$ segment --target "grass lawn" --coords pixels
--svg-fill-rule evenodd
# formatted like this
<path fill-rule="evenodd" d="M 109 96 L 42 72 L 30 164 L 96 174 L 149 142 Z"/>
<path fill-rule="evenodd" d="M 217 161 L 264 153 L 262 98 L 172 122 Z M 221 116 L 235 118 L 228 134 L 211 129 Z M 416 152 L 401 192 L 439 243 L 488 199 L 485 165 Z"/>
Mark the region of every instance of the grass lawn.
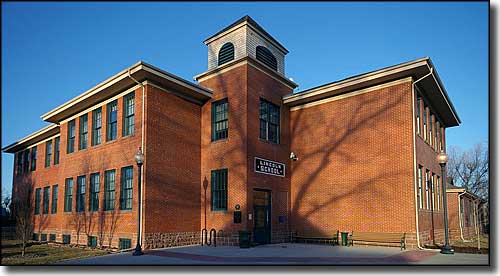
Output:
<path fill-rule="evenodd" d="M 41 265 L 54 264 L 59 261 L 66 260 L 83 258 L 108 254 L 108 252 L 100 249 L 95 249 L 72 247 L 66 245 L 44 244 L 33 244 L 27 247 L 25 257 L 21 257 L 21 251 L 20 242 L 17 240 L 2 240 L 1 257 L 1 265 Z"/>

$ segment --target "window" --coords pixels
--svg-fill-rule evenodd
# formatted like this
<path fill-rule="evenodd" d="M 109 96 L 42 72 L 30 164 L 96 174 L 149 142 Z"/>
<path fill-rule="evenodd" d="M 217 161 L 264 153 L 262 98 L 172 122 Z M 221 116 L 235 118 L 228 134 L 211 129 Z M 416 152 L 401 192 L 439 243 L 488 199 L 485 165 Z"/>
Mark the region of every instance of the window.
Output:
<path fill-rule="evenodd" d="M 47 141 L 46 144 L 45 164 L 45 167 L 50 167 L 52 152 L 52 141 Z"/>
<path fill-rule="evenodd" d="M 68 129 L 67 148 L 67 153 L 72 153 L 74 152 L 75 140 L 75 120 L 71 120 L 73 121 L 68 122 Z"/>
<path fill-rule="evenodd" d="M 78 176 L 77 179 L 77 195 L 76 210 L 77 212 L 81 212 L 84 211 L 85 201 L 86 181 L 86 177 L 84 176 Z"/>
<path fill-rule="evenodd" d="M 64 211 L 67 212 L 71 212 L 72 210 L 72 204 L 73 186 L 73 178 L 67 178 L 65 182 L 65 192 Z"/>
<path fill-rule="evenodd" d="M 88 142 L 88 116 L 89 115 L 85 114 L 81 116 L 80 115 L 79 124 L 79 150 L 82 150 L 87 148 Z"/>
<path fill-rule="evenodd" d="M 422 191 L 423 187 L 422 178 L 422 166 L 419 165 L 418 168 L 418 196 L 419 208 L 422 209 L 423 207 L 423 196 Z"/>
<path fill-rule="evenodd" d="M 277 60 L 270 50 L 262 46 L 257 46 L 256 51 L 256 59 L 260 61 L 274 70 L 277 71 Z"/>
<path fill-rule="evenodd" d="M 65 235 L 63 235 L 63 244 L 70 244 L 71 240 L 71 235 L 67 234 Z"/>
<path fill-rule="evenodd" d="M 22 174 L 23 158 L 23 152 L 18 152 L 17 155 L 16 160 L 17 158 L 17 175 L 18 175 Z"/>
<path fill-rule="evenodd" d="M 441 137 L 441 125 L 438 121 L 436 124 L 436 142 L 437 150 L 440 151 L 442 150 Z"/>
<path fill-rule="evenodd" d="M 56 234 L 49 234 L 49 241 L 51 242 L 55 242 L 56 240 Z"/>
<path fill-rule="evenodd" d="M 423 137 L 426 142 L 427 140 L 427 108 L 424 102 L 423 111 L 423 131 L 424 137 Z"/>
<path fill-rule="evenodd" d="M 134 115 L 135 111 L 134 104 L 134 92 L 132 92 L 124 97 L 123 105 L 123 136 L 133 135 L 134 133 Z"/>
<path fill-rule="evenodd" d="M 49 213 L 49 209 L 50 191 L 50 187 L 44 187 L 43 194 L 43 214 L 47 214 Z"/>
<path fill-rule="evenodd" d="M 219 170 L 215 170 L 211 172 L 211 207 L 212 211 L 227 210 L 227 169 L 221 169 Z"/>
<path fill-rule="evenodd" d="M 430 197 L 430 191 L 429 187 L 430 183 L 429 176 L 429 172 L 430 171 L 426 170 L 425 175 L 426 191 L 426 209 L 430 209 L 430 203 L 429 205 Z"/>
<path fill-rule="evenodd" d="M 55 165 L 59 164 L 59 160 L 60 144 L 60 137 L 56 137 L 54 141 L 54 145 L 55 149 L 54 150 L 54 165 Z"/>
<path fill-rule="evenodd" d="M 433 144 L 433 140 L 434 138 L 433 133 L 434 123 L 434 119 L 433 119 L 434 117 L 431 113 L 429 117 L 430 122 L 429 133 L 429 143 L 432 148 Z"/>
<path fill-rule="evenodd" d="M 117 101 L 115 100 L 107 105 L 107 130 L 106 128 L 107 134 L 107 141 L 115 140 L 117 137 Z"/>
<path fill-rule="evenodd" d="M 52 214 L 56 214 L 57 213 L 58 195 L 58 185 L 54 185 L 52 189 L 52 208 L 51 212 Z"/>
<path fill-rule="evenodd" d="M 131 210 L 132 208 L 133 186 L 133 168 L 131 165 L 130 167 L 126 167 L 121 169 L 121 187 L 120 208 L 122 210 Z"/>
<path fill-rule="evenodd" d="M 90 189 L 89 210 L 91 211 L 97 211 L 99 208 L 99 201 L 100 181 L 100 175 L 99 173 L 95 173 L 90 175 Z"/>
<path fill-rule="evenodd" d="M 93 146 L 101 144 L 102 126 L 102 108 L 97 108 L 97 109 L 93 111 L 92 120 L 92 142 L 91 140 L 92 146 Z"/>
<path fill-rule="evenodd" d="M 105 171 L 105 196 L 104 201 L 105 199 L 104 206 L 104 210 L 113 210 L 114 208 L 115 196 L 115 170 L 108 170 L 110 171 Z"/>
<path fill-rule="evenodd" d="M 119 250 L 122 250 L 131 248 L 131 239 L 127 239 L 121 238 L 119 240 Z"/>
<path fill-rule="evenodd" d="M 37 146 L 34 146 L 31 151 L 31 171 L 35 171 L 36 169 L 37 153 Z"/>
<path fill-rule="evenodd" d="M 35 233 L 33 233 L 33 239 L 34 241 L 38 241 L 39 239 L 39 234 Z"/>
<path fill-rule="evenodd" d="M 432 173 L 431 178 L 431 190 L 432 206 L 432 210 L 436 210 L 435 204 L 436 200 L 435 195 L 435 183 L 434 178 L 435 180 L 435 175 L 436 174 Z"/>
<path fill-rule="evenodd" d="M 228 62 L 232 60 L 234 60 L 234 46 L 233 44 L 228 42 L 223 45 L 219 51 L 218 58 L 218 65 L 221 65 Z"/>
<path fill-rule="evenodd" d="M 40 208 L 41 192 L 41 188 L 37 188 L 36 190 L 35 199 L 35 214 L 39 214 L 40 212 Z"/>
<path fill-rule="evenodd" d="M 218 141 L 216 140 L 226 139 L 228 136 L 228 103 L 227 98 L 219 101 L 212 103 L 212 141 Z"/>
<path fill-rule="evenodd" d="M 97 247 L 97 237 L 95 236 L 89 236 L 88 239 L 88 246 L 91 247 Z"/>
<path fill-rule="evenodd" d="M 260 131 L 260 138 L 274 143 L 279 143 L 280 121 L 280 107 L 262 99 L 261 98 L 259 106 Z"/>
<path fill-rule="evenodd" d="M 417 130 L 417 134 L 420 135 L 420 125 L 421 109 L 420 111 L 421 105 L 421 97 L 417 97 L 416 106 L 416 124 L 417 124 L 416 128 Z"/>
<path fill-rule="evenodd" d="M 41 241 L 47 241 L 47 234 L 41 234 Z"/>
<path fill-rule="evenodd" d="M 24 165 L 24 172 L 27 173 L 29 171 L 30 167 L 30 150 L 28 149 L 24 151 L 24 159 L 23 157 Z"/>

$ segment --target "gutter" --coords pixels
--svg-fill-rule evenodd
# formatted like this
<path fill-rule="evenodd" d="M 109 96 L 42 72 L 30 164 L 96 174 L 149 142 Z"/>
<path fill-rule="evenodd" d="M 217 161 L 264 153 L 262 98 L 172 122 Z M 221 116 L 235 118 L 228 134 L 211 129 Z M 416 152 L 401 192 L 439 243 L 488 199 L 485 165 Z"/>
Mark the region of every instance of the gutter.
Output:
<path fill-rule="evenodd" d="M 433 70 L 434 69 L 430 68 L 430 72 L 424 76 L 413 82 L 412 83 L 412 118 L 413 126 L 412 124 L 413 138 L 413 156 L 414 156 L 413 160 L 414 182 L 415 214 L 416 230 L 416 234 L 417 248 L 421 250 L 435 251 L 436 252 L 441 250 L 437 249 L 432 249 L 424 248 L 420 245 L 419 230 L 419 222 L 418 215 L 419 204 L 417 196 L 418 191 L 417 174 L 416 148 L 416 143 L 415 122 L 416 124 L 415 117 L 415 101 L 416 97 L 415 92 L 416 94 L 415 87 L 416 83 L 427 77 L 432 74 Z"/>
<path fill-rule="evenodd" d="M 128 77 L 142 87 L 142 113 L 141 118 L 142 116 L 141 125 L 142 123 L 141 132 L 141 148 L 144 155 L 145 153 L 145 144 L 144 139 L 145 139 L 144 135 L 145 131 L 145 88 L 143 84 L 131 76 L 130 71 L 130 67 L 127 72 L 128 73 Z M 142 243 L 143 221 L 144 212 L 143 211 L 143 205 L 142 203 L 140 207 L 139 205 L 141 215 L 140 222 L 140 226 L 141 232 L 140 230 L 138 234 L 140 237 L 141 245 Z M 141 166 L 141 180 L 143 187 L 145 183 L 144 180 L 144 166 Z M 142 189 L 140 197 L 141 197 L 141 202 L 144 203 L 143 198 L 144 198 L 143 194 L 145 189 Z"/>

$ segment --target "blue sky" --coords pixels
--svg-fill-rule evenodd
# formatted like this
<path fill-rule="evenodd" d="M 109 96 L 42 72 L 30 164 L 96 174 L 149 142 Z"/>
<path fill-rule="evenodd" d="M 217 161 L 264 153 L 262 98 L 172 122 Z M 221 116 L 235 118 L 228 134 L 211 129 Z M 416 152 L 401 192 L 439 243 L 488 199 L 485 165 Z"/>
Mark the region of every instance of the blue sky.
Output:
<path fill-rule="evenodd" d="M 395 2 L 375 3 L 350 2 L 286 3 L 259 2 L 241 3 L 86 3 L 82 2 L 64 3 L 2 3 L 2 147 L 49 124 L 40 120 L 40 115 L 76 96 L 139 60 L 145 61 L 188 80 L 207 69 L 207 50 L 202 41 L 244 15 L 249 15 L 289 50 L 285 65 L 286 75 L 293 78 L 300 86 L 299 91 L 325 83 L 430 55 L 462 121 L 462 125 L 447 130 L 447 144 L 468 148 L 477 143 L 488 141 L 488 3 L 444 2 L 426 2 L 404 3 Z M 10 192 L 12 180 L 13 155 L 2 153 L 2 196 Z"/>

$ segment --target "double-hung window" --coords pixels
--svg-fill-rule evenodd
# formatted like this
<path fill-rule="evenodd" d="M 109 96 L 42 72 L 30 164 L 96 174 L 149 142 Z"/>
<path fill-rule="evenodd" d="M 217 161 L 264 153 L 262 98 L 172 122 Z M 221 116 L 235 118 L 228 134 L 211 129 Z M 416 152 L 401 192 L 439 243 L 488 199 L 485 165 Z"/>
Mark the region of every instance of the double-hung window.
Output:
<path fill-rule="evenodd" d="M 97 211 L 99 208 L 99 201 L 100 181 L 100 174 L 98 173 L 94 173 L 90 175 L 90 189 L 89 210 L 92 211 Z"/>
<path fill-rule="evenodd" d="M 120 205 L 120 209 L 123 210 L 130 210 L 132 209 L 133 187 L 133 167 L 131 166 L 129 167 L 125 167 L 121 169 L 121 184 Z"/>
<path fill-rule="evenodd" d="M 433 146 L 433 142 L 434 138 L 433 134 L 434 126 L 434 117 L 431 113 L 429 117 L 430 122 L 429 129 L 429 143 L 432 148 Z"/>
<path fill-rule="evenodd" d="M 24 151 L 24 160 L 23 158 L 24 164 L 24 171 L 25 173 L 29 172 L 30 168 L 30 150 L 28 149 Z"/>
<path fill-rule="evenodd" d="M 430 209 L 430 185 L 429 172 L 430 171 L 426 170 L 425 175 L 426 193 L 426 209 Z"/>
<path fill-rule="evenodd" d="M 117 137 L 117 101 L 115 100 L 107 105 L 107 126 L 106 133 L 107 131 L 107 136 L 106 140 L 108 141 L 115 140 Z"/>
<path fill-rule="evenodd" d="M 84 176 L 78 176 L 77 179 L 77 197 L 76 210 L 77 212 L 81 212 L 84 211 L 85 201 L 86 181 L 86 177 Z"/>
<path fill-rule="evenodd" d="M 418 168 L 418 196 L 419 208 L 422 209 L 423 207 L 423 195 L 422 191 L 423 187 L 423 180 L 422 175 L 423 169 L 422 171 L 422 166 L 419 165 Z"/>
<path fill-rule="evenodd" d="M 88 116 L 89 115 L 85 114 L 81 116 L 80 115 L 79 124 L 79 150 L 82 150 L 87 148 L 88 142 Z"/>
<path fill-rule="evenodd" d="M 114 210 L 115 198 L 115 170 L 107 170 L 109 171 L 105 171 L 105 185 L 104 204 L 104 210 Z"/>
<path fill-rule="evenodd" d="M 211 207 L 212 211 L 227 210 L 228 182 L 228 169 L 221 169 L 219 170 L 213 170 L 211 173 Z"/>
<path fill-rule="evenodd" d="M 124 97 L 123 104 L 123 136 L 133 135 L 134 133 L 134 116 L 135 112 L 134 103 L 134 92 L 132 92 Z"/>
<path fill-rule="evenodd" d="M 58 197 L 58 185 L 54 185 L 52 189 L 52 201 L 51 212 L 52 214 L 56 214 L 57 213 Z"/>
<path fill-rule="evenodd" d="M 49 209 L 50 191 L 50 186 L 48 187 L 44 187 L 43 194 L 43 214 L 47 214 L 49 213 Z"/>
<path fill-rule="evenodd" d="M 36 214 L 40 214 L 40 209 L 41 193 L 41 188 L 37 188 L 35 194 L 35 208 L 34 213 Z"/>
<path fill-rule="evenodd" d="M 427 140 L 427 130 L 428 132 L 427 127 L 427 109 L 425 105 L 425 103 L 424 102 L 423 109 L 423 137 L 426 142 Z"/>
<path fill-rule="evenodd" d="M 73 153 L 75 148 L 75 121 L 74 119 L 68 122 L 67 149 L 67 153 Z"/>
<path fill-rule="evenodd" d="M 225 139 L 228 137 L 228 103 L 227 98 L 219 101 L 212 103 L 212 141 L 215 141 Z"/>
<path fill-rule="evenodd" d="M 92 146 L 93 146 L 101 144 L 102 128 L 102 108 L 100 107 L 96 109 L 95 109 L 92 114 L 92 142 L 91 140 Z"/>
<path fill-rule="evenodd" d="M 35 171 L 36 170 L 37 156 L 37 146 L 34 146 L 31 151 L 31 171 Z"/>
<path fill-rule="evenodd" d="M 51 162 L 52 150 L 52 141 L 50 140 L 46 142 L 46 146 L 45 163 L 45 167 L 50 167 Z"/>
<path fill-rule="evenodd" d="M 261 98 L 259 105 L 259 110 L 260 132 L 260 138 L 274 143 L 279 143 L 280 129 L 280 107 L 262 99 Z"/>
<path fill-rule="evenodd" d="M 71 212 L 72 210 L 73 183 L 73 178 L 67 178 L 65 182 L 65 191 L 64 210 L 66 212 Z"/>
<path fill-rule="evenodd" d="M 419 135 L 421 134 L 420 129 L 421 111 L 421 97 L 417 97 L 416 104 L 416 124 L 417 134 Z"/>
<path fill-rule="evenodd" d="M 432 210 L 436 210 L 436 205 L 435 207 L 436 201 L 435 195 L 436 197 L 435 188 L 435 183 L 434 178 L 435 180 L 435 175 L 436 174 L 432 173 L 431 178 L 431 190 L 432 206 Z"/>
<path fill-rule="evenodd" d="M 17 164 L 17 169 L 16 171 L 17 175 L 21 175 L 22 174 L 23 160 L 23 152 L 19 152 L 16 154 Z"/>
<path fill-rule="evenodd" d="M 54 165 L 55 165 L 59 164 L 59 160 L 60 146 L 60 137 L 56 137 L 54 140 Z"/>
<path fill-rule="evenodd" d="M 436 209 L 439 210 L 440 210 L 440 199 L 441 193 L 440 178 L 438 175 L 436 178 L 436 189 L 437 195 L 436 200 L 437 198 L 436 203 Z"/>

